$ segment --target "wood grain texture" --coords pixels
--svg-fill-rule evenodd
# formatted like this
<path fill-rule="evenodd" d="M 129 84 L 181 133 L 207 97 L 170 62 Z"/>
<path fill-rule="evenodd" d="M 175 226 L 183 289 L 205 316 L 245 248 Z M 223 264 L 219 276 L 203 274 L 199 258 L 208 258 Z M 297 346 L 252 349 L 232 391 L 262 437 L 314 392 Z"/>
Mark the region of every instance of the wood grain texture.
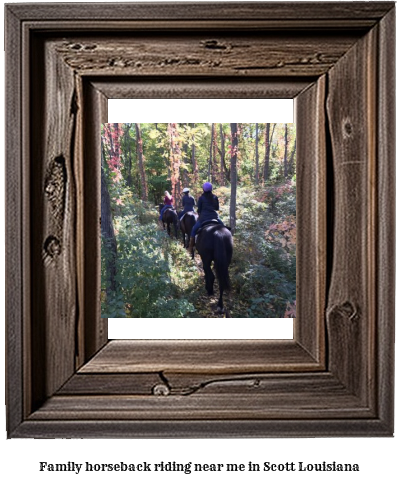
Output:
<path fill-rule="evenodd" d="M 376 244 L 377 256 L 376 282 L 378 283 L 376 301 L 378 329 L 376 331 L 377 346 L 375 356 L 387 358 L 379 366 L 377 372 L 378 402 L 377 401 L 378 415 L 392 431 L 394 424 L 393 398 L 395 370 L 394 372 L 395 316 L 395 198 L 395 167 L 396 162 L 395 147 L 391 141 L 395 140 L 396 129 L 395 116 L 395 24 L 395 11 L 391 10 L 379 24 L 379 37 L 380 49 L 378 69 L 378 77 L 379 95 L 377 100 L 378 120 L 377 149 L 377 172 L 376 177 L 378 182 L 377 191 L 377 236 L 378 240 Z"/>
<path fill-rule="evenodd" d="M 189 396 L 179 396 L 175 395 L 154 397 L 145 395 L 139 396 L 120 395 L 116 396 L 107 395 L 93 396 L 78 395 L 74 396 L 54 396 L 50 399 L 38 410 L 30 416 L 29 421 L 52 420 L 141 420 L 185 420 L 190 419 L 199 421 L 224 419 L 229 421 L 267 419 L 314 419 L 314 409 L 318 410 L 317 419 L 355 418 L 360 419 L 373 418 L 373 412 L 361 406 L 357 398 L 346 393 L 339 394 L 335 389 L 329 393 L 325 391 L 318 393 L 314 391 L 309 392 L 255 395 L 245 393 L 241 390 L 233 404 L 230 394 L 196 394 Z"/>
<path fill-rule="evenodd" d="M 227 394 L 234 395 L 243 393 L 255 396 L 259 396 L 272 394 L 275 398 L 280 394 L 286 394 L 288 390 L 298 394 L 306 390 L 310 394 L 317 391 L 321 395 L 324 391 L 327 395 L 336 394 L 346 394 L 344 386 L 328 372 L 315 374 L 307 372 L 283 373 L 266 373 L 212 374 L 162 371 L 158 373 L 93 373 L 78 372 L 57 392 L 57 396 L 70 395 L 122 395 L 127 396 L 158 395 L 178 395 L 185 396 L 198 393 L 203 394 Z M 326 398 L 326 403 L 330 400 Z"/>
<path fill-rule="evenodd" d="M 133 76 L 114 79 L 93 77 L 91 83 L 95 89 L 99 91 L 108 99 L 126 98 L 131 99 L 143 99 L 160 98 L 173 99 L 182 98 L 186 99 L 205 98 L 220 98 L 221 94 L 226 98 L 239 98 L 243 99 L 264 98 L 295 98 L 313 82 L 312 78 L 299 79 L 293 78 L 289 80 L 285 79 L 254 78 L 250 79 L 237 80 L 226 77 L 215 79 L 200 79 L 196 78 L 184 79 L 180 77 L 169 77 L 165 79 L 150 77 Z"/>
<path fill-rule="evenodd" d="M 26 421 L 16 430 L 13 437 L 18 438 L 159 438 L 235 438 L 296 437 L 377 437 L 391 435 L 391 430 L 382 427 L 381 422 L 377 419 L 368 419 L 358 420 L 340 418 L 336 419 L 302 419 L 266 420 L 237 420 L 233 422 L 225 420 L 195 420 L 191 417 L 187 420 L 143 420 L 122 420 L 114 418 L 110 420 L 57 420 Z"/>
<path fill-rule="evenodd" d="M 82 4 L 78 5 L 70 4 L 37 4 L 34 9 L 27 4 L 15 5 L 7 6 L 20 20 L 64 20 L 69 19 L 75 21 L 84 19 L 93 21 L 108 20 L 122 20 L 139 18 L 143 20 L 170 20 L 175 21 L 179 19 L 181 23 L 193 19 L 210 20 L 243 20 L 247 21 L 263 19 L 279 20 L 290 19 L 305 24 L 309 21 L 330 20 L 363 22 L 367 20 L 379 21 L 394 6 L 393 2 L 358 2 L 354 5 L 349 2 L 331 2 L 320 4 L 309 3 L 304 2 L 300 5 L 284 2 L 263 3 L 257 2 L 234 3 L 230 2 L 216 3 L 208 2 L 202 3 L 186 3 L 185 8 L 172 3 L 142 4 L 138 3 L 118 4 Z"/>
<path fill-rule="evenodd" d="M 75 370 L 75 337 L 78 312 L 76 297 L 76 237 L 75 233 L 76 203 L 76 189 L 74 177 L 74 153 L 76 130 L 77 95 L 73 73 L 67 65 L 61 61 L 54 51 L 49 51 L 45 63 L 41 63 L 42 55 L 42 46 L 40 41 L 33 46 L 37 61 L 31 71 L 32 80 L 32 94 L 31 157 L 35 164 L 35 169 L 32 173 L 31 225 L 34 229 L 32 243 L 32 278 L 35 284 L 32 288 L 32 353 L 34 393 L 33 403 L 37 404 L 53 394 Z M 45 91 L 41 79 L 58 79 L 57 83 L 50 86 Z M 57 109 L 47 110 L 43 108 L 51 106 Z M 37 222 L 37 215 L 41 215 L 41 219 Z"/>
<path fill-rule="evenodd" d="M 22 43 L 19 19 L 11 12 L 6 9 L 6 27 L 5 48 L 8 54 L 4 70 L 9 74 L 6 81 L 7 97 L 5 107 L 5 115 L 7 122 L 13 129 L 6 139 L 5 153 L 6 161 L 10 160 L 14 163 L 6 166 L 6 178 L 7 183 L 5 201 L 6 221 L 16 223 L 6 227 L 6 240 L 5 273 L 7 281 L 6 292 L 6 360 L 7 380 L 6 384 L 7 412 L 7 422 L 9 426 L 9 431 L 14 429 L 23 420 L 24 401 L 23 364 L 21 360 L 23 352 L 23 332 L 26 325 L 24 286 L 24 268 L 26 264 L 23 248 L 24 224 L 27 220 L 22 199 L 23 191 L 23 177 L 24 173 L 21 142 L 22 136 L 22 128 L 21 111 L 23 101 L 20 96 L 21 88 L 21 65 L 11 61 L 14 56 L 18 58 Z"/>
<path fill-rule="evenodd" d="M 83 152 L 83 160 L 84 170 L 83 179 L 84 193 L 81 203 L 84 207 L 84 223 L 81 238 L 84 243 L 84 326 L 80 333 L 84 336 L 84 352 L 80 366 L 94 355 L 108 340 L 107 320 L 101 320 L 100 292 L 101 288 L 101 254 L 100 227 L 101 205 L 100 201 L 101 185 L 100 175 L 101 159 L 101 125 L 106 115 L 106 101 L 104 96 L 100 91 L 93 89 L 92 83 L 85 83 L 83 90 L 84 101 L 83 106 L 83 131 L 85 135 L 85 144 Z"/>
<path fill-rule="evenodd" d="M 211 437 L 268 436 L 391 436 L 393 431 L 393 309 L 394 135 L 393 82 L 394 4 L 389 2 L 247 4 L 191 4 L 183 10 L 173 4 L 69 5 L 7 5 L 7 114 L 17 127 L 7 133 L 7 331 L 7 417 L 9 437 Z M 298 216 L 303 225 L 298 255 L 299 311 L 293 342 L 255 342 L 106 342 L 106 323 L 99 318 L 99 128 L 110 92 L 119 96 L 164 97 L 232 97 L 295 96 L 299 117 L 312 127 L 306 132 L 298 128 L 299 203 Z"/>
<path fill-rule="evenodd" d="M 327 162 L 325 128 L 326 121 L 325 117 L 326 77 L 322 76 L 296 98 L 295 103 L 297 139 L 297 224 L 298 232 L 297 257 L 297 295 L 298 311 L 294 331 L 294 337 L 320 363 L 325 363 L 325 323 L 324 319 L 325 309 L 327 270 L 327 229 L 326 225 L 327 211 Z M 317 323 L 316 328 L 305 325 L 308 323 Z"/>
<path fill-rule="evenodd" d="M 288 340 L 145 340 L 112 340 L 89 362 L 79 370 L 84 373 L 94 373 L 117 372 L 122 373 L 153 372 L 176 372 L 205 373 L 258 372 L 276 370 L 316 370 L 321 367 L 310 354 L 294 341 Z"/>
<path fill-rule="evenodd" d="M 297 193 L 297 203 L 299 224 L 299 232 L 303 231 L 302 241 L 307 243 L 298 247 L 299 263 L 297 288 L 302 294 L 299 298 L 303 305 L 300 319 L 295 321 L 295 340 L 313 357 L 310 361 L 303 356 L 301 349 L 299 357 L 292 347 L 280 346 L 278 364 L 289 368 L 294 356 L 297 360 L 296 371 L 301 367 L 309 371 L 309 367 L 325 368 L 325 336 L 324 327 L 326 254 L 325 245 L 326 232 L 325 225 L 325 212 L 326 208 L 325 195 L 325 180 L 326 176 L 324 126 L 325 83 L 323 78 L 316 84 L 302 79 L 296 80 L 282 80 L 278 83 L 268 79 L 252 80 L 240 83 L 224 78 L 203 81 L 174 79 L 165 81 L 159 78 L 147 84 L 140 78 L 130 78 L 114 83 L 95 78 L 91 85 L 107 98 L 143 97 L 148 98 L 167 98 L 171 96 L 186 97 L 206 97 L 219 96 L 223 85 L 223 97 L 248 98 L 297 96 L 296 100 L 298 119 L 297 137 L 300 154 L 299 160 L 305 163 L 298 166 L 299 189 Z M 255 363 L 260 364 L 264 359 L 266 368 L 259 369 L 259 365 L 252 364 L 247 370 L 271 370 L 270 362 L 277 357 L 273 354 L 268 358 L 270 346 L 258 351 Z M 91 366 L 101 368 L 100 361 L 97 357 Z M 242 363 L 246 360 L 242 354 L 238 354 L 238 362 Z M 183 361 L 179 358 L 173 367 L 182 366 Z M 195 358 L 195 367 L 201 367 L 199 360 Z M 144 368 L 148 366 L 147 360 L 143 359 Z M 309 322 L 318 324 L 315 326 L 307 326 Z M 105 353 L 112 353 L 112 347 Z M 218 366 L 214 370 L 223 370 Z M 187 366 L 194 366 L 187 361 Z"/>
<path fill-rule="evenodd" d="M 326 72 L 356 41 L 358 34 L 348 33 L 338 36 L 327 33 L 312 36 L 304 34 L 286 35 L 267 33 L 255 34 L 236 31 L 234 36 L 206 36 L 193 33 L 189 36 L 171 34 L 150 36 L 146 34 L 141 35 L 118 36 L 117 40 L 96 36 L 81 38 L 77 36 L 63 42 L 56 42 L 55 48 L 66 64 L 83 75 L 98 76 L 117 75 L 144 76 L 153 75 L 156 70 L 157 76 L 229 76 L 242 77 L 263 76 L 290 77 L 295 70 L 295 76 L 318 76 Z"/>
<path fill-rule="evenodd" d="M 332 268 L 327 311 L 330 368 L 351 391 L 368 403 L 373 395 L 374 374 L 369 361 L 373 353 L 375 316 L 374 294 L 375 270 L 375 154 L 376 132 L 375 99 L 376 88 L 375 73 L 375 52 L 376 32 L 372 29 L 369 34 L 360 40 L 328 73 L 329 91 L 327 105 L 328 119 L 332 150 L 334 195 L 334 231 Z"/>

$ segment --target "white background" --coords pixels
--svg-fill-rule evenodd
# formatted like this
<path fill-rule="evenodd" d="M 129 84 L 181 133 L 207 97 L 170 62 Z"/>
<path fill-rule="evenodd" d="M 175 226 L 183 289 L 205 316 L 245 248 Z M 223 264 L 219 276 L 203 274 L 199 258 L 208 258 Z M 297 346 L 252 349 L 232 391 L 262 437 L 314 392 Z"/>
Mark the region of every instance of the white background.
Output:
<path fill-rule="evenodd" d="M 55 482 L 60 486 L 78 485 L 87 486 L 88 482 L 94 482 L 98 485 L 105 486 L 117 481 L 119 486 L 146 485 L 164 485 L 185 486 L 189 483 L 193 486 L 228 484 L 233 486 L 251 483 L 251 486 L 284 485 L 328 487 L 360 485 L 397 485 L 399 478 L 397 468 L 399 453 L 397 438 L 367 438 L 363 439 L 349 438 L 291 439 L 237 439 L 233 440 L 217 439 L 193 440 L 6 440 L 5 425 L 5 409 L 0 416 L 2 436 L 0 441 L 1 455 L 1 480 L 19 486 L 24 482 L 30 485 L 53 486 Z M 292 472 L 278 473 L 250 472 L 234 473 L 207 473 L 186 475 L 180 472 L 159 474 L 147 473 L 72 473 L 39 473 L 39 461 L 58 463 L 73 462 L 114 463 L 122 461 L 126 463 L 172 461 L 184 463 L 190 461 L 200 463 L 246 463 L 250 460 L 262 464 L 266 461 L 281 463 L 294 461 L 315 462 L 330 461 L 359 463 L 360 473 L 310 473 Z M 4 53 L 1 51 L 1 87 L 4 94 Z M 0 403 L 4 405 L 4 376 L 2 364 L 0 391 L 3 397 Z M 1 284 L 4 291 L 4 265 L 1 265 Z M 0 333 L 2 354 L 4 350 L 4 333 Z M 1 293 L 1 309 L 4 310 L 4 292 Z M 4 195 L 4 179 L 1 175 L 1 190 Z M 4 256 L 4 236 L 0 241 Z M 1 150 L 1 160 L 4 168 L 4 154 Z M 0 215 L 3 220 L 4 209 L 0 208 Z M 3 25 L 3 8 L 0 21 Z M 396 418 L 398 418 L 398 407 L 396 407 Z"/>

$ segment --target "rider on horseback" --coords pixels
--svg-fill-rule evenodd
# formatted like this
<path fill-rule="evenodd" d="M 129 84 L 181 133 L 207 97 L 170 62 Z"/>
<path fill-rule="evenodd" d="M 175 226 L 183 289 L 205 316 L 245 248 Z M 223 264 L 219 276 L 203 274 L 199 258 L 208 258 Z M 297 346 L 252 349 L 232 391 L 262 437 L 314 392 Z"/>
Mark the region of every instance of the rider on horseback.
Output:
<path fill-rule="evenodd" d="M 160 215 L 159 220 L 163 221 L 162 220 L 163 214 L 164 213 L 166 209 L 174 207 L 173 206 L 173 198 L 168 191 L 165 191 L 164 204 L 160 212 Z"/>
<path fill-rule="evenodd" d="M 199 228 L 205 221 L 216 220 L 223 225 L 223 222 L 219 218 L 217 211 L 219 210 L 219 202 L 217 196 L 212 193 L 212 184 L 209 182 L 205 182 L 203 186 L 203 193 L 198 200 L 198 208 L 199 218 L 192 230 L 190 237 L 190 241 L 188 251 L 192 253 L 195 242 L 195 235 Z"/>
<path fill-rule="evenodd" d="M 178 216 L 180 220 L 186 212 L 194 211 L 195 201 L 195 199 L 190 195 L 189 194 L 189 188 L 184 188 L 183 191 L 183 195 L 181 205 L 182 203 L 183 209 L 183 210 L 178 213 Z"/>

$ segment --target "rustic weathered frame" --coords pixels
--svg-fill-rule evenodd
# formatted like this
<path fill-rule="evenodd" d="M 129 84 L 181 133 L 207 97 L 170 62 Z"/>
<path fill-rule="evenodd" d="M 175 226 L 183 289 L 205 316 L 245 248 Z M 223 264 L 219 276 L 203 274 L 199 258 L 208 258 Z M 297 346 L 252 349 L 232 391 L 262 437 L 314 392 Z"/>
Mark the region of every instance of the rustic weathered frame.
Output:
<path fill-rule="evenodd" d="M 393 435 L 394 251 L 394 4 L 390 2 L 284 3 L 228 4 L 132 4 L 6 5 L 7 233 L 7 416 L 9 437 L 141 437 Z M 298 315 L 292 341 L 106 341 L 106 323 L 99 318 L 98 294 L 99 140 L 99 124 L 106 119 L 106 100 L 112 97 L 219 97 L 293 97 L 296 102 L 298 136 Z"/>

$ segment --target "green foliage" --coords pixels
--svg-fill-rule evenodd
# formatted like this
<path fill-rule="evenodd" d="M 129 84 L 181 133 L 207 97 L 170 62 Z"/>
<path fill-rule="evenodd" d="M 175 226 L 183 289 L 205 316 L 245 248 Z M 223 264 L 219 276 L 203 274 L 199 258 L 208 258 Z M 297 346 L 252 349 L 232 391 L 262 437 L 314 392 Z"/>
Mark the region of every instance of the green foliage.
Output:
<path fill-rule="evenodd" d="M 205 294 L 203 277 L 179 241 L 168 238 L 158 225 L 158 203 L 162 202 L 164 190 L 170 190 L 170 142 L 167 132 L 167 124 L 141 123 L 142 148 L 148 192 L 148 202 L 141 201 L 141 180 L 138 166 L 135 124 L 121 124 L 119 172 L 120 176 L 117 181 L 108 155 L 109 143 L 103 151 L 103 167 L 107 180 L 117 244 L 116 279 L 116 291 L 107 293 L 105 264 L 110 258 L 110 248 L 102 240 L 102 283 L 101 308 L 103 317 L 191 317 L 204 316 L 203 303 L 209 307 L 209 299 Z M 255 185 L 255 124 L 239 124 L 239 137 L 237 163 L 238 187 L 233 261 L 230 270 L 233 291 L 226 299 L 232 317 L 295 317 L 296 267 L 296 188 L 295 165 L 295 126 L 289 123 L 287 151 L 289 162 L 289 178 L 284 178 L 285 124 L 277 124 L 272 132 L 268 181 L 262 180 L 265 148 L 265 124 L 259 124 L 259 184 Z M 195 199 L 202 193 L 201 186 L 207 178 L 211 136 L 210 123 L 180 123 L 178 132 L 179 146 L 181 150 L 180 189 L 188 184 Z M 231 187 L 218 185 L 219 169 L 216 170 L 214 184 L 220 203 L 219 217 L 229 225 Z M 227 172 L 230 164 L 230 124 L 222 124 L 224 134 Z M 220 164 L 220 124 L 216 124 L 216 165 Z M 193 144 L 199 173 L 195 179 L 191 163 Z"/>
<path fill-rule="evenodd" d="M 284 317 L 289 303 L 294 303 L 296 294 L 295 217 L 296 210 L 295 201 L 295 184 L 290 182 L 283 185 L 256 190 L 248 188 L 239 188 L 237 192 L 237 224 L 234 239 L 234 253 L 231 274 L 232 284 L 239 301 L 234 317 Z M 229 200 L 226 188 L 219 188 L 220 198 L 224 203 L 223 212 L 228 210 Z M 270 227 L 274 229 L 271 235 Z"/>
<path fill-rule="evenodd" d="M 156 223 L 158 216 L 156 212 L 137 202 L 130 206 L 131 215 L 123 215 L 116 220 L 115 230 L 117 234 L 118 247 L 117 252 L 117 290 L 113 295 L 107 296 L 103 288 L 102 311 L 102 317 L 185 317 L 196 309 L 183 295 L 183 291 L 189 287 L 189 280 L 186 275 L 181 269 L 180 265 L 190 265 L 187 254 L 176 241 L 171 241 L 159 228 Z M 102 261 L 103 279 L 105 276 L 105 263 L 107 247 L 102 244 Z"/>

